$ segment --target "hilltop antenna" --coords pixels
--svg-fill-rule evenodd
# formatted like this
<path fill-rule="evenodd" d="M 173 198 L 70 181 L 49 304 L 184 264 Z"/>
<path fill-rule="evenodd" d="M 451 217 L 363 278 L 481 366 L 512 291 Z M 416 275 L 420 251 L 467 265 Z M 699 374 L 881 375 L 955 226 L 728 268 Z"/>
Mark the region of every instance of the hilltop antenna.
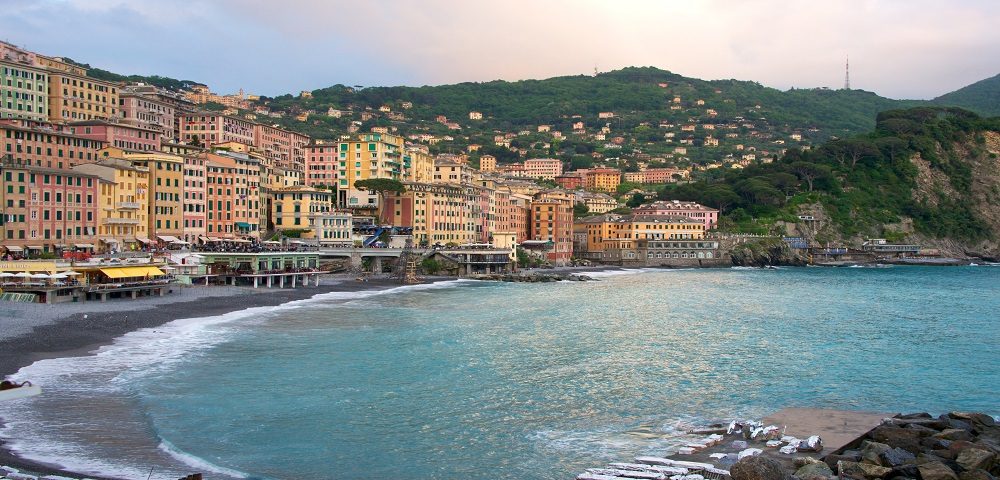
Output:
<path fill-rule="evenodd" d="M 849 66 L 849 56 L 847 56 L 845 66 L 845 79 L 844 88 L 845 90 L 849 90 L 851 89 L 850 85 Z"/>
<path fill-rule="evenodd" d="M 596 65 L 595 64 L 594 71 L 594 75 L 595 77 L 598 76 L 598 69 Z"/>

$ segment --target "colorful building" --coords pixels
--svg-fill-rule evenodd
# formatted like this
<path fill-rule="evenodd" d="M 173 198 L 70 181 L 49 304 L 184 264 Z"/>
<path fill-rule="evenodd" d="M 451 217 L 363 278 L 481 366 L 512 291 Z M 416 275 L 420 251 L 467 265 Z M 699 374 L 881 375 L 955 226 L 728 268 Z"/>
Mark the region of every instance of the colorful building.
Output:
<path fill-rule="evenodd" d="M 115 147 L 125 150 L 155 152 L 160 151 L 161 143 L 161 133 L 159 129 L 150 128 L 119 123 L 114 123 L 103 120 L 85 120 L 87 121 L 69 122 L 68 127 L 69 133 L 86 138 L 104 142 L 109 146 Z"/>
<path fill-rule="evenodd" d="M 30 64 L 15 60 L 18 56 L 13 56 L 9 59 L 0 56 L 0 118 L 21 118 L 38 121 L 45 121 L 49 120 L 48 91 L 49 76 L 47 71 Z"/>
<path fill-rule="evenodd" d="M 172 140 L 176 138 L 176 119 L 177 109 L 176 104 L 181 100 L 168 101 L 162 98 L 165 94 L 158 91 L 154 86 L 125 86 L 119 95 L 122 118 L 124 122 L 141 128 L 158 130 L 162 139 Z"/>
<path fill-rule="evenodd" d="M 563 168 L 562 161 L 558 159 L 529 159 L 524 162 L 524 172 L 525 176 L 531 178 L 553 180 L 563 172 Z"/>
<path fill-rule="evenodd" d="M 5 158 L 0 163 L 0 176 L 3 187 L 0 191 L 0 202 L 3 206 L 3 212 L 0 216 L 0 235 L 4 246 L 20 248 L 36 254 L 43 252 L 57 252 L 74 248 L 91 250 L 96 247 L 91 243 L 97 231 L 99 191 L 100 177 L 80 172 L 40 167 Z"/>
<path fill-rule="evenodd" d="M 585 188 L 596 191 L 607 192 L 615 192 L 621 181 L 621 170 L 610 168 L 595 168 L 588 169 L 584 175 L 585 181 Z"/>
<path fill-rule="evenodd" d="M 341 141 L 339 145 L 338 158 L 338 205 L 347 208 L 378 208 L 378 196 L 372 192 L 359 190 L 353 186 L 356 181 L 373 178 L 384 178 L 402 180 L 404 138 L 393 135 L 369 133 L 360 135 L 349 141 Z"/>
<path fill-rule="evenodd" d="M 261 219 L 261 168 L 259 159 L 243 154 L 232 152 L 221 151 L 213 153 L 206 153 L 206 217 L 207 235 L 211 237 L 250 237 L 259 238 Z"/>
<path fill-rule="evenodd" d="M 255 123 L 238 117 L 223 115 L 218 112 L 202 111 L 203 112 L 186 113 L 177 115 L 179 125 L 178 134 L 178 139 L 190 144 L 194 142 L 206 147 L 232 141 L 248 145 L 255 145 Z"/>
<path fill-rule="evenodd" d="M 337 183 L 338 148 L 338 144 L 332 141 L 316 140 L 304 147 L 305 154 L 304 173 L 304 184 L 308 186 L 323 186 L 336 187 Z"/>
<path fill-rule="evenodd" d="M 97 151 L 106 146 L 106 142 L 91 139 L 71 134 L 60 126 L 42 122 L 14 119 L 0 120 L 0 157 L 8 157 L 17 162 L 45 168 L 66 169 L 78 164 L 92 162 L 98 159 Z"/>
<path fill-rule="evenodd" d="M 492 172 L 496 171 L 497 164 L 495 156 L 490 155 L 482 155 L 479 160 L 479 170 L 482 172 Z"/>
<path fill-rule="evenodd" d="M 183 155 L 183 199 L 182 203 L 183 217 L 183 240 L 190 243 L 195 243 L 203 236 L 207 236 L 206 176 L 206 155 Z"/>
<path fill-rule="evenodd" d="M 632 211 L 635 214 L 650 215 L 667 215 L 682 216 L 698 220 L 702 222 L 705 230 L 709 230 L 717 226 L 719 211 L 693 202 L 674 200 L 669 201 L 659 201 L 646 205 L 641 206 Z"/>
<path fill-rule="evenodd" d="M 484 239 L 480 221 L 482 188 L 476 186 L 440 183 L 427 183 L 405 182 L 406 191 L 401 194 L 389 194 L 386 198 L 386 207 L 382 209 L 382 224 L 413 228 L 413 242 L 418 245 L 479 243 Z"/>
<path fill-rule="evenodd" d="M 101 179 L 98 195 L 98 215 L 96 236 L 99 251 L 125 251 L 137 248 L 141 248 L 142 244 L 148 243 L 148 198 L 149 172 L 148 168 L 134 165 L 129 160 L 108 158 L 91 163 L 74 166 L 73 171 L 94 175 Z"/>
<path fill-rule="evenodd" d="M 555 177 L 554 181 L 563 188 L 567 190 L 574 190 L 585 187 L 586 183 L 584 176 L 577 172 L 569 172 Z"/>
<path fill-rule="evenodd" d="M 100 152 L 103 158 L 118 158 L 126 160 L 138 167 L 143 167 L 149 170 L 149 190 L 147 231 L 151 240 L 159 240 L 166 243 L 179 242 L 184 235 L 183 185 L 184 177 L 184 160 L 181 156 L 158 152 L 133 151 L 112 147 L 107 147 Z"/>
<path fill-rule="evenodd" d="M 276 189 L 273 193 L 271 216 L 275 229 L 279 231 L 299 231 L 300 238 L 317 240 L 320 244 L 351 244 L 352 217 L 349 213 L 335 211 L 335 193 L 306 186 L 293 186 Z"/>
<path fill-rule="evenodd" d="M 571 260 L 573 253 L 573 221 L 572 196 L 566 192 L 550 191 L 537 194 L 529 205 L 529 241 L 546 243 L 544 254 L 547 260 L 558 266 L 567 265 Z"/>
<path fill-rule="evenodd" d="M 120 118 L 119 95 L 119 84 L 87 77 L 83 68 L 72 67 L 62 71 L 50 71 L 48 87 L 49 91 L 49 120 L 53 122 L 69 122 L 86 120 L 101 119 L 111 120 Z"/>

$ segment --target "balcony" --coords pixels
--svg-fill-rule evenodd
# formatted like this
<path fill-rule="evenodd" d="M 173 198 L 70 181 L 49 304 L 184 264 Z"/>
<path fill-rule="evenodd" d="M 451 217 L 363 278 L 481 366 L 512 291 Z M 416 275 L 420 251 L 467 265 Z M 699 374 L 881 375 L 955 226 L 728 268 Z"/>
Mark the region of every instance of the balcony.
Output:
<path fill-rule="evenodd" d="M 116 206 L 117 209 L 128 210 L 136 210 L 142 207 L 139 202 L 118 202 Z"/>
<path fill-rule="evenodd" d="M 115 225 L 139 225 L 139 219 L 115 218 L 108 218 L 104 220 L 106 224 Z"/>

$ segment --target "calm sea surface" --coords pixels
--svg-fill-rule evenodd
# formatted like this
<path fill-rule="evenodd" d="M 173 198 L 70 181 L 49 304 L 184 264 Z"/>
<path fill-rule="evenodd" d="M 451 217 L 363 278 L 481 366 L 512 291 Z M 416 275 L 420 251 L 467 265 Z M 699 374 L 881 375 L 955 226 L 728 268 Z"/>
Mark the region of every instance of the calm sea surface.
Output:
<path fill-rule="evenodd" d="M 185 320 L 129 334 L 93 356 L 42 361 L 23 369 L 18 376 L 42 384 L 46 395 L 0 406 L 0 416 L 8 422 L 0 433 L 21 455 L 90 473 L 139 478 L 173 479 L 198 470 L 213 478 L 568 479 L 586 468 L 643 454 L 663 454 L 683 441 L 682 429 L 702 421 L 740 417 L 758 418 L 781 407 L 804 406 L 891 412 L 969 410 L 1000 414 L 1000 268 L 984 267 L 645 271 L 601 275 L 600 283 L 506 284 L 465 281 L 396 289 L 387 293 L 329 294 L 312 300 L 215 317 Z"/>

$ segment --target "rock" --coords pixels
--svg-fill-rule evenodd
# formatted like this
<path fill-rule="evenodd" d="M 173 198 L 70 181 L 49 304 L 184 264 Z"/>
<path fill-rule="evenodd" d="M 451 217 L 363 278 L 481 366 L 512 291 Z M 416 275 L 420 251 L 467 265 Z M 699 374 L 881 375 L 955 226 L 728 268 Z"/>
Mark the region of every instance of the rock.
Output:
<path fill-rule="evenodd" d="M 922 480 L 958 480 L 957 474 L 943 463 L 932 461 L 923 464 L 918 467 Z"/>
<path fill-rule="evenodd" d="M 948 428 L 932 436 L 935 438 L 953 441 L 961 440 L 970 441 L 974 438 L 970 431 L 963 429 Z"/>
<path fill-rule="evenodd" d="M 930 418 L 904 419 L 895 418 L 891 420 L 892 425 L 909 428 L 918 428 L 922 427 L 940 431 L 946 428 L 949 428 L 950 424 L 947 420 Z"/>
<path fill-rule="evenodd" d="M 892 472 L 886 478 L 910 478 L 915 479 L 920 477 L 918 465 L 913 464 L 908 464 L 897 466 L 892 468 Z"/>
<path fill-rule="evenodd" d="M 945 440 L 932 437 L 928 437 L 921 440 L 920 445 L 926 448 L 933 449 L 948 449 L 953 442 L 950 440 Z"/>
<path fill-rule="evenodd" d="M 862 461 L 872 464 L 883 466 L 888 466 L 883 463 L 882 456 L 885 452 L 892 450 L 892 447 L 883 443 L 868 441 L 862 443 L 861 457 Z"/>
<path fill-rule="evenodd" d="M 976 470 L 974 469 L 990 470 L 997 455 L 992 452 L 976 448 L 966 448 L 959 453 L 956 458 L 956 463 L 965 470 Z"/>
<path fill-rule="evenodd" d="M 995 477 L 988 472 L 984 470 L 980 469 L 965 471 L 959 475 L 959 480 L 996 480 Z"/>
<path fill-rule="evenodd" d="M 918 424 L 907 424 L 904 428 L 916 431 L 920 434 L 921 437 L 925 437 L 932 436 L 939 433 L 939 429 L 937 429 L 922 425 Z M 947 428 L 947 425 L 943 424 L 941 425 Z"/>
<path fill-rule="evenodd" d="M 970 423 L 960 419 L 952 418 L 946 414 L 939 416 L 940 421 L 941 420 L 948 423 L 949 427 L 950 428 L 968 430 L 972 431 L 972 427 Z"/>
<path fill-rule="evenodd" d="M 784 446 L 779 449 L 779 453 L 784 454 L 795 454 L 797 451 L 797 447 L 794 445 L 787 445 L 785 446 Z"/>
<path fill-rule="evenodd" d="M 892 469 L 873 464 L 844 461 L 838 462 L 838 469 L 839 475 L 862 479 L 872 479 L 883 478 L 890 473 Z"/>
<path fill-rule="evenodd" d="M 738 458 L 741 460 L 748 457 L 761 455 L 759 454 L 763 453 L 761 449 L 753 448 L 748 448 L 743 450 L 738 453 Z"/>
<path fill-rule="evenodd" d="M 915 463 L 916 457 L 911 453 L 900 448 L 893 448 L 880 454 L 881 465 L 889 467 L 896 467 L 905 464 Z"/>
<path fill-rule="evenodd" d="M 741 440 L 736 440 L 732 442 L 731 442 L 730 446 L 732 449 L 741 450 L 747 449 L 749 445 L 748 442 Z"/>
<path fill-rule="evenodd" d="M 795 476 L 803 480 L 809 480 L 818 478 L 825 479 L 834 475 L 833 470 L 826 464 L 818 461 L 815 463 L 811 463 L 803 466 L 795 471 Z"/>
<path fill-rule="evenodd" d="M 787 476 L 780 462 L 765 456 L 749 456 L 740 460 L 730 468 L 730 473 L 732 480 L 785 480 Z"/>
<path fill-rule="evenodd" d="M 38 478 L 37 476 L 20 473 L 7 473 L 5 478 L 12 480 L 37 480 Z"/>
<path fill-rule="evenodd" d="M 19 473 L 19 470 L 15 468 L 6 466 L 0 466 L 0 475 L 4 475 L 12 473 Z"/>
<path fill-rule="evenodd" d="M 805 457 L 801 457 L 793 458 L 793 464 L 795 467 L 797 469 L 810 464 L 819 463 L 823 463 L 823 462 L 812 457 L 807 456 Z"/>
<path fill-rule="evenodd" d="M 916 413 L 910 414 L 900 415 L 896 418 L 903 419 L 929 419 L 933 417 L 930 414 L 925 412 L 920 413 Z"/>
<path fill-rule="evenodd" d="M 891 447 L 898 447 L 915 454 L 920 453 L 920 443 L 921 433 L 915 430 L 885 425 L 874 428 L 870 436 L 876 441 L 887 444 Z"/>
<path fill-rule="evenodd" d="M 996 426 L 996 422 L 991 416 L 981 413 L 957 412 L 950 412 L 947 416 L 954 419 L 966 421 L 974 426 L 980 425 L 983 426 Z"/>
<path fill-rule="evenodd" d="M 838 462 L 843 461 L 853 462 L 857 462 L 861 460 L 861 457 L 858 455 L 844 455 L 830 454 L 823 457 L 824 462 L 832 469 L 836 469 Z"/>

